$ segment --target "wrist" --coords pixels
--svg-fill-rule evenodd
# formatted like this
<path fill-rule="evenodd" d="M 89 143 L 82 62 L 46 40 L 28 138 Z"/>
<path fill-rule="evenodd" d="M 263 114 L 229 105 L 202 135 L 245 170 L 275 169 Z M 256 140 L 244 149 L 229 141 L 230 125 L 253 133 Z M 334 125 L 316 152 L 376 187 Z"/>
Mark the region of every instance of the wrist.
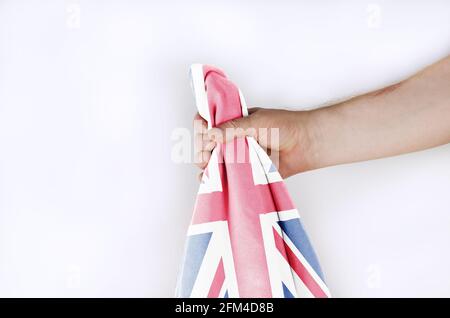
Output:
<path fill-rule="evenodd" d="M 326 129 L 332 120 L 333 115 L 330 107 L 316 109 L 305 111 L 298 111 L 298 117 L 299 133 L 298 137 L 300 148 L 299 146 L 299 151 L 301 151 L 301 162 L 298 167 L 298 173 L 321 168 L 329 165 L 326 156 L 326 150 L 327 141 L 330 142 L 328 137 L 329 133 Z"/>
<path fill-rule="evenodd" d="M 316 110 L 308 110 L 306 111 L 295 111 L 295 120 L 297 127 L 297 143 L 294 151 L 297 161 L 295 159 L 296 165 L 293 169 L 293 174 L 299 173 L 316 169 L 320 166 L 319 159 L 320 130 L 319 119 L 319 115 Z"/>

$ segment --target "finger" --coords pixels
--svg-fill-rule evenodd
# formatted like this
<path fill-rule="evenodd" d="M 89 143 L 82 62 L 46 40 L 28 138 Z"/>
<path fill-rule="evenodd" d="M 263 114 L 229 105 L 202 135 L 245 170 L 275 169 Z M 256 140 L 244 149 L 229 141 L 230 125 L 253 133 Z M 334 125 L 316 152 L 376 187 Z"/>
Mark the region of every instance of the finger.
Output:
<path fill-rule="evenodd" d="M 228 142 L 237 137 L 250 136 L 256 136 L 257 134 L 255 127 L 252 127 L 252 123 L 251 116 L 249 116 L 228 121 L 217 127 L 209 130 L 207 133 L 210 139 L 217 142 L 224 143 Z"/>
<path fill-rule="evenodd" d="M 205 127 L 207 123 L 206 124 L 206 120 L 204 120 L 204 118 L 197 112 L 194 117 L 194 121 L 198 120 L 203 122 L 205 123 Z"/>
<path fill-rule="evenodd" d="M 193 121 L 194 131 L 194 150 L 197 152 L 202 150 L 203 146 L 203 140 L 204 140 L 208 139 L 207 134 L 206 136 L 207 130 L 207 124 L 206 120 L 203 119 L 198 112 L 197 112 L 194 117 Z"/>
<path fill-rule="evenodd" d="M 201 169 L 207 168 L 206 167 L 211 157 L 211 152 L 209 151 L 201 151 L 197 153 L 196 154 L 194 160 L 195 160 L 195 164 Z"/>
<path fill-rule="evenodd" d="M 194 136 L 194 152 L 208 151 L 210 152 L 215 148 L 217 143 L 214 141 L 210 140 L 207 134 L 198 134 Z"/>
<path fill-rule="evenodd" d="M 205 142 L 205 141 L 209 141 L 209 139 L 207 135 L 205 134 L 198 133 L 194 135 L 194 150 L 195 152 L 199 152 L 203 150 L 203 146 Z"/>
<path fill-rule="evenodd" d="M 207 132 L 207 124 L 206 120 L 202 118 L 199 114 L 200 113 L 196 113 L 193 120 L 194 134 L 203 134 Z"/>
<path fill-rule="evenodd" d="M 208 151 L 210 152 L 216 147 L 217 143 L 215 141 L 207 140 L 209 139 L 205 140 L 204 140 L 202 145 L 203 151 Z"/>

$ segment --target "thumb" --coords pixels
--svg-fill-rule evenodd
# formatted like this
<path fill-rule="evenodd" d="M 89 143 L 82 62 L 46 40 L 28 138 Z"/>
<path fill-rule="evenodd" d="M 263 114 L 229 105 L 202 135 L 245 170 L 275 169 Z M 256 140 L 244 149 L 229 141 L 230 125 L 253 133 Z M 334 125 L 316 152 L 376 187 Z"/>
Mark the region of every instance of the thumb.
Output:
<path fill-rule="evenodd" d="M 208 136 L 211 140 L 222 143 L 225 143 L 230 141 L 237 137 L 250 136 L 256 137 L 256 129 L 252 125 L 251 115 L 245 117 L 234 119 L 226 122 L 222 124 L 217 127 L 213 128 L 208 131 Z"/>

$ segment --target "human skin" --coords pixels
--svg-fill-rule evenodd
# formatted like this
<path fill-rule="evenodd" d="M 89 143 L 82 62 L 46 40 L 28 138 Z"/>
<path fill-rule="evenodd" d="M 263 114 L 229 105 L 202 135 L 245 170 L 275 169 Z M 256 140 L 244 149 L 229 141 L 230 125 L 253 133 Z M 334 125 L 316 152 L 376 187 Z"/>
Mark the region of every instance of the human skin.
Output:
<path fill-rule="evenodd" d="M 206 167 L 213 149 L 218 142 L 226 142 L 236 137 L 247 135 L 253 135 L 263 147 L 273 152 L 277 152 L 279 157 L 278 168 L 281 175 L 285 178 L 306 171 L 341 164 L 388 157 L 421 150 L 445 144 L 450 142 L 450 55 L 407 79 L 394 85 L 341 102 L 330 106 L 308 111 L 296 111 L 273 109 L 251 108 L 249 116 L 227 122 L 218 127 L 207 130 L 205 121 L 197 114 L 194 119 L 200 121 L 202 129 L 197 132 L 195 138 L 196 152 L 195 157 L 196 163 L 202 170 Z M 279 128 L 279 142 L 272 144 L 271 139 L 258 134 L 259 128 Z"/>

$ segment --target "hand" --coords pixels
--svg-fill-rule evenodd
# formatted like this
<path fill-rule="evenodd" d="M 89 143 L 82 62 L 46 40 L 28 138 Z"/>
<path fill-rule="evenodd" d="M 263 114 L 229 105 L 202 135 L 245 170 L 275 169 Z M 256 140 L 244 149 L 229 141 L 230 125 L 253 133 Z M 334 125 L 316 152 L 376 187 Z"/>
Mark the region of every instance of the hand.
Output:
<path fill-rule="evenodd" d="M 249 116 L 229 121 L 216 128 L 207 131 L 207 122 L 197 114 L 193 120 L 201 121 L 201 130 L 197 132 L 195 137 L 196 153 L 196 163 L 199 168 L 204 169 L 209 161 L 212 151 L 217 143 L 222 143 L 227 142 L 236 137 L 249 136 L 253 136 L 261 146 L 267 150 L 274 157 L 278 157 L 279 161 L 275 163 L 282 177 L 285 178 L 302 171 L 308 170 L 308 153 L 311 144 L 310 137 L 308 133 L 308 112 L 254 108 L 249 110 Z M 278 129 L 278 138 L 272 138 L 273 128 Z"/>
<path fill-rule="evenodd" d="M 254 136 L 261 146 L 271 152 L 278 152 L 279 158 L 278 170 L 284 178 L 303 171 L 341 164 L 387 157 L 420 150 L 450 143 L 450 55 L 413 76 L 397 84 L 330 106 L 309 111 L 293 111 L 257 108 L 250 110 L 250 116 L 227 122 L 220 126 L 207 131 L 206 122 L 197 115 L 196 119 L 201 120 L 202 129 L 196 136 L 196 158 L 199 168 L 204 169 L 217 142 L 225 142 L 235 137 L 246 135 Z M 269 134 L 260 134 L 259 128 L 279 128 L 279 142 L 273 144 Z M 227 134 L 226 128 L 235 128 L 231 134 Z"/>

